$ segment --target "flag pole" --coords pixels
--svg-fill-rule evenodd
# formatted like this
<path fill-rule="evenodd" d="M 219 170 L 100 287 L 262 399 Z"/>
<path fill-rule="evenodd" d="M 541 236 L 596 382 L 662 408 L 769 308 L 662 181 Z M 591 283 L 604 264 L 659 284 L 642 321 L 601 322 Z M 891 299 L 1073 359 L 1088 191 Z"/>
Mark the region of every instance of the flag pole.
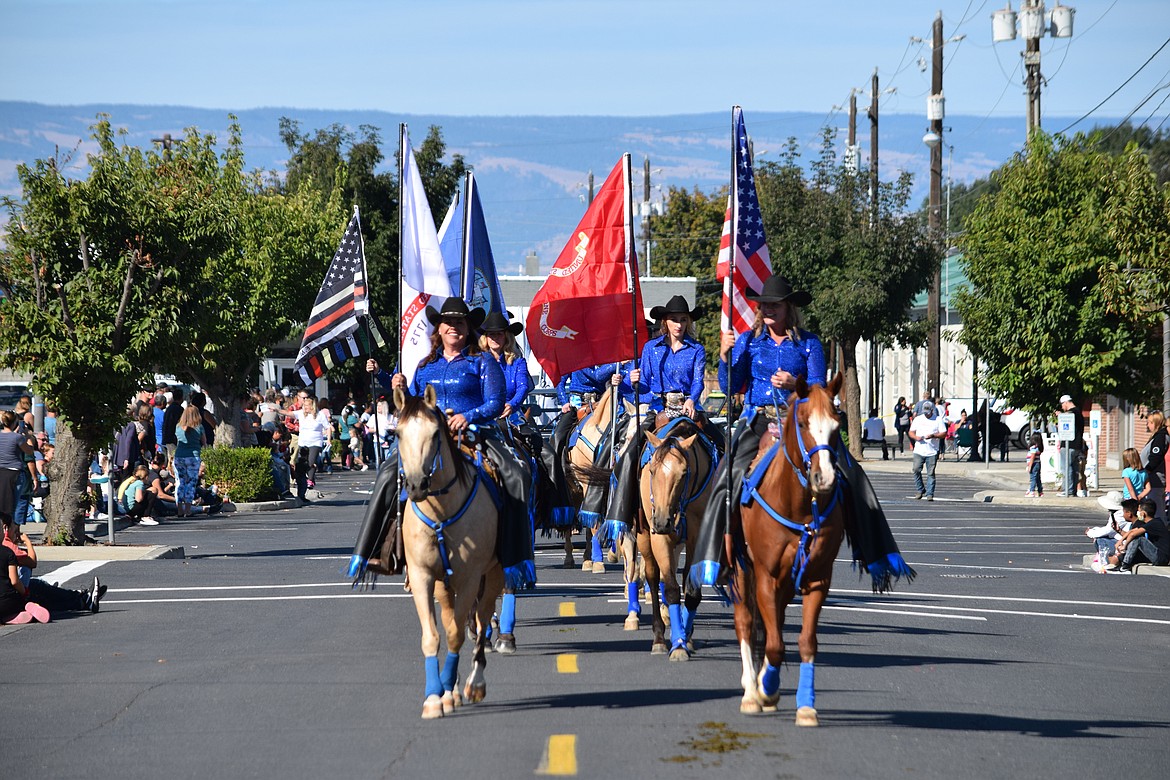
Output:
<path fill-rule="evenodd" d="M 470 246 L 469 235 L 471 226 L 470 199 L 470 192 L 472 184 L 472 174 L 469 170 L 465 175 L 463 198 L 463 219 L 462 232 L 460 286 L 458 291 L 454 291 L 456 296 L 463 299 L 470 307 L 470 297 L 467 293 L 468 271 L 472 264 L 469 256 Z"/>
<path fill-rule="evenodd" d="M 367 348 L 370 354 L 368 359 L 372 358 L 374 341 L 372 336 L 370 324 L 371 311 L 369 305 L 370 281 L 364 247 L 364 236 L 362 236 L 359 206 L 355 203 L 353 207 L 354 218 L 357 222 L 359 243 L 361 249 L 363 281 L 365 288 L 366 306 L 363 324 L 366 337 Z M 377 421 L 376 417 L 377 407 L 375 392 L 376 377 L 371 372 L 369 382 L 370 397 L 375 399 L 375 430 L 377 433 Z M 375 464 L 378 464 L 377 448 L 375 448 Z"/>
<path fill-rule="evenodd" d="M 631 302 L 633 337 L 633 353 L 632 362 L 635 368 L 638 364 L 638 345 L 639 321 L 643 319 L 642 313 L 638 311 L 637 298 L 635 291 L 637 276 L 634 241 L 632 230 L 632 171 L 631 154 L 627 152 L 623 156 L 623 171 L 625 206 L 623 218 L 623 225 L 625 240 L 627 286 Z M 636 448 L 632 450 L 635 458 L 641 449 L 637 447 L 638 434 L 641 429 L 640 412 L 640 379 L 633 383 L 634 397 L 634 410 L 635 430 L 630 445 Z"/>
<path fill-rule="evenodd" d="M 736 282 L 735 277 L 735 267 L 738 248 L 737 193 L 737 114 L 738 106 L 732 106 L 731 163 L 731 176 L 729 185 L 730 223 L 730 240 L 728 260 L 728 274 L 726 278 L 729 282 L 727 298 L 728 312 L 728 327 L 735 333 L 734 319 Z M 727 355 L 727 375 L 728 381 L 726 397 L 727 411 L 726 457 L 733 457 L 734 430 L 736 422 L 734 412 L 734 389 L 732 371 L 734 360 L 734 345 Z M 726 485 L 725 498 L 725 533 L 731 533 L 731 526 L 733 491 L 731 462 L 725 468 Z"/>

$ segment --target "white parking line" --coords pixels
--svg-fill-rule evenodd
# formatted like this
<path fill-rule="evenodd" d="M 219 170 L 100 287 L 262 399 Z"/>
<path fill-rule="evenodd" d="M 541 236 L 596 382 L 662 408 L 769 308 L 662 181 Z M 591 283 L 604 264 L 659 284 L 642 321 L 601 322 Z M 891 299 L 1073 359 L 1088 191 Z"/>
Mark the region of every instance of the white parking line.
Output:
<path fill-rule="evenodd" d="M 279 601 L 315 600 L 332 599 L 385 599 L 412 598 L 411 594 L 405 593 L 346 593 L 338 594 L 233 597 L 203 597 L 181 598 L 137 599 L 106 599 L 102 601 L 103 606 L 115 604 L 190 603 L 221 602 L 256 602 Z"/>

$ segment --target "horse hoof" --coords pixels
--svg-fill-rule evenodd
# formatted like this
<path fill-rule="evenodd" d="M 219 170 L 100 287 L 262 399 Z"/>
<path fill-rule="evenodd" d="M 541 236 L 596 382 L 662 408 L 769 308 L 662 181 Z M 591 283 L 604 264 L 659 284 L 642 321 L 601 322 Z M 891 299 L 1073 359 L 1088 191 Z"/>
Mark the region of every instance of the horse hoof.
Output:
<path fill-rule="evenodd" d="M 592 571 L 594 574 L 605 573 L 606 569 L 605 567 L 605 563 L 601 561 L 593 561 L 592 564 Z"/>
<path fill-rule="evenodd" d="M 630 612 L 624 622 L 623 628 L 627 631 L 636 631 L 639 627 L 639 618 L 637 614 Z"/>
<path fill-rule="evenodd" d="M 486 683 L 481 683 L 473 685 L 469 682 L 464 690 L 463 697 L 466 703 L 471 704 L 481 703 L 486 697 Z"/>
<path fill-rule="evenodd" d="M 572 569 L 576 567 L 576 565 L 573 556 L 570 554 L 564 558 L 563 568 L 568 569 Z"/>
<path fill-rule="evenodd" d="M 695 645 L 692 639 L 688 639 L 686 642 L 686 648 L 692 655 L 695 651 Z"/>
<path fill-rule="evenodd" d="M 494 646 L 495 652 L 506 655 L 516 653 L 516 648 L 515 638 L 513 634 L 500 634 Z"/>
<path fill-rule="evenodd" d="M 444 713 L 442 701 L 440 697 L 436 695 L 429 695 L 424 702 L 421 719 L 434 719 L 442 717 Z"/>
<path fill-rule="evenodd" d="M 753 715 L 762 713 L 762 708 L 759 702 L 753 698 L 751 699 L 742 699 L 740 703 L 740 714 Z"/>
<path fill-rule="evenodd" d="M 817 712 L 814 708 L 805 706 L 798 708 L 796 714 L 795 725 L 805 727 L 815 727 L 819 726 L 819 722 Z"/>
<path fill-rule="evenodd" d="M 777 712 L 778 708 L 776 704 L 770 705 L 766 705 L 766 704 L 761 706 L 762 713 L 773 713 Z"/>
<path fill-rule="evenodd" d="M 682 662 L 689 661 L 690 655 L 685 646 L 678 646 L 671 651 L 669 659 L 672 662 Z"/>
<path fill-rule="evenodd" d="M 585 559 L 582 564 L 582 572 L 590 572 L 594 571 L 593 563 L 590 559 Z"/>
<path fill-rule="evenodd" d="M 618 556 L 613 550 L 605 552 L 605 561 L 609 563 L 614 564 L 618 563 Z"/>
<path fill-rule="evenodd" d="M 669 649 L 668 645 L 664 642 L 656 642 L 652 644 L 651 655 L 664 655 L 668 653 Z"/>
<path fill-rule="evenodd" d="M 441 698 L 442 714 L 445 715 L 453 714 L 455 707 L 454 698 L 451 691 L 446 691 Z"/>

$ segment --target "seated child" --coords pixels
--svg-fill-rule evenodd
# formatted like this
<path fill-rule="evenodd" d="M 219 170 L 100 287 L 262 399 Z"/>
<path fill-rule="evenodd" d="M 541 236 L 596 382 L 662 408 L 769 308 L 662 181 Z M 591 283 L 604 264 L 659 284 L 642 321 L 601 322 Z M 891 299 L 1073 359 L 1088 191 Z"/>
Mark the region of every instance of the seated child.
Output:
<path fill-rule="evenodd" d="M 1108 519 L 1104 525 L 1085 529 L 1085 535 L 1094 540 L 1097 556 L 1092 565 L 1093 570 L 1102 573 L 1110 568 L 1108 562 L 1109 556 L 1113 555 L 1117 539 L 1131 528 L 1137 516 L 1138 502 L 1132 499 L 1121 500 L 1119 491 L 1112 491 L 1098 499 L 1099 504 L 1109 512 Z"/>
<path fill-rule="evenodd" d="M 1153 500 L 1146 498 L 1138 502 L 1138 517 L 1132 528 L 1119 539 L 1115 548 L 1115 554 L 1109 558 L 1110 563 L 1116 564 L 1120 572 L 1132 572 L 1132 568 L 1136 563 L 1147 562 L 1157 565 L 1166 565 L 1170 560 L 1170 531 L 1162 518 L 1156 515 L 1157 507 Z"/>

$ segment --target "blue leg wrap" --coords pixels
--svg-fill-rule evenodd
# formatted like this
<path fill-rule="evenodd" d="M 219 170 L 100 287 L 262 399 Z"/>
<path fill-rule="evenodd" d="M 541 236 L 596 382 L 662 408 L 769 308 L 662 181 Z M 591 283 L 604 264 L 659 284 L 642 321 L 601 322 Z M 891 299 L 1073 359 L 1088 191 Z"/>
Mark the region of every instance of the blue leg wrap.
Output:
<path fill-rule="evenodd" d="M 684 635 L 688 640 L 692 637 L 694 626 L 695 613 L 688 609 L 684 604 L 682 607 L 682 618 L 684 631 Z"/>
<path fill-rule="evenodd" d="M 636 582 L 627 583 L 628 612 L 641 614 L 641 607 L 639 599 L 639 595 L 638 586 Z"/>
<path fill-rule="evenodd" d="M 771 665 L 770 663 L 765 662 L 765 667 L 761 679 L 761 687 L 762 691 L 765 695 L 770 697 L 775 695 L 779 691 L 780 677 L 780 669 Z"/>
<path fill-rule="evenodd" d="M 344 576 L 348 578 L 355 578 L 362 574 L 368 561 L 360 555 L 354 554 L 351 558 L 347 568 L 343 569 Z"/>
<path fill-rule="evenodd" d="M 802 662 L 800 668 L 799 682 L 797 691 L 796 700 L 797 707 L 808 707 L 815 708 L 815 677 L 814 664 L 811 662 Z"/>
<path fill-rule="evenodd" d="M 666 598 L 665 583 L 662 581 L 660 581 L 659 586 L 659 598 L 662 603 L 666 603 Z"/>
<path fill-rule="evenodd" d="M 491 622 L 489 622 L 484 631 L 485 642 L 490 646 L 492 641 L 493 634 L 493 630 Z M 494 618 L 499 616 L 493 615 Z"/>
<path fill-rule="evenodd" d="M 441 677 L 441 683 L 443 691 L 453 691 L 455 686 L 458 675 L 459 654 L 448 652 L 443 667 Z"/>
<path fill-rule="evenodd" d="M 668 606 L 668 610 L 671 624 L 670 628 L 672 649 L 685 646 L 685 637 L 681 609 L 681 605 L 676 603 Z"/>
<path fill-rule="evenodd" d="M 442 696 L 444 690 L 440 679 L 438 659 L 437 656 L 426 656 L 424 659 L 424 664 L 426 676 L 426 685 L 424 695 L 426 697 L 433 695 Z"/>
<path fill-rule="evenodd" d="M 598 562 L 604 561 L 604 557 L 600 539 L 598 535 L 594 534 L 592 541 L 592 553 L 591 560 Z"/>
<path fill-rule="evenodd" d="M 504 593 L 502 599 L 502 603 L 500 615 L 500 630 L 502 634 L 510 634 L 514 631 L 516 611 L 516 597 L 514 593 Z"/>

